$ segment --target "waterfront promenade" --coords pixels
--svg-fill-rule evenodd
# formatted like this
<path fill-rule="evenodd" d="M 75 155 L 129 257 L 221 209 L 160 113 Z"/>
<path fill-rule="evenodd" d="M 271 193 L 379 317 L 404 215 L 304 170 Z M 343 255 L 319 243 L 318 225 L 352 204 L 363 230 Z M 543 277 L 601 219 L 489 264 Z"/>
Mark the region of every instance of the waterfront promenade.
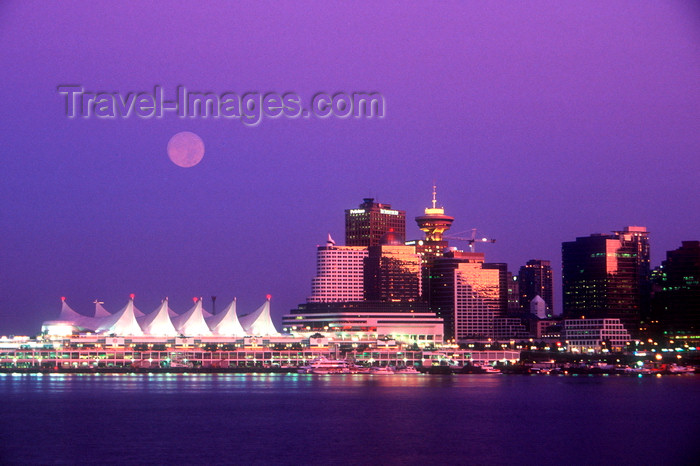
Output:
<path fill-rule="evenodd" d="M 358 364 L 373 366 L 413 366 L 426 369 L 435 366 L 452 366 L 459 367 L 475 364 L 516 363 L 520 357 L 520 350 L 470 351 L 449 347 L 422 348 L 377 341 L 347 341 L 329 342 L 325 340 L 282 338 L 245 338 L 241 339 L 213 338 L 122 338 L 99 336 L 81 336 L 61 339 L 12 339 L 0 340 L 0 369 L 7 371 L 15 369 L 40 370 L 89 371 L 93 370 L 114 371 L 157 369 L 181 369 L 222 370 L 259 371 L 293 369 L 320 357 L 348 359 Z"/>

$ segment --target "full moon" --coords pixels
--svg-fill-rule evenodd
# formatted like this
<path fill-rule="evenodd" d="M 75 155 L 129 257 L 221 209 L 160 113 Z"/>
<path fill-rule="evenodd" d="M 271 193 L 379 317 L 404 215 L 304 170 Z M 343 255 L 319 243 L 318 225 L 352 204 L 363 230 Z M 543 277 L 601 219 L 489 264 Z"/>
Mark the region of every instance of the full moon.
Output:
<path fill-rule="evenodd" d="M 169 157 L 172 162 L 181 167 L 187 168 L 195 166 L 202 160 L 205 150 L 203 140 L 195 133 L 185 131 L 175 134 L 169 141 L 167 147 L 167 152 Z"/>

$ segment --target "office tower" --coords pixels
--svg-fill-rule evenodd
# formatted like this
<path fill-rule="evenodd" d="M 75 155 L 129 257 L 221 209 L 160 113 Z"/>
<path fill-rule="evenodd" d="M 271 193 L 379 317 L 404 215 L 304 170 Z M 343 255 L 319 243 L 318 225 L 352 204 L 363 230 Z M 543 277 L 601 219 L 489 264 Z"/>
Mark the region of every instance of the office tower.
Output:
<path fill-rule="evenodd" d="M 377 301 L 417 301 L 421 295 L 421 260 L 414 247 L 405 245 L 403 236 L 391 230 L 383 236 L 379 245 L 369 247 L 364 269 L 365 285 L 365 299 Z"/>
<path fill-rule="evenodd" d="M 652 304 L 652 319 L 666 336 L 685 341 L 695 340 L 695 344 L 700 338 L 700 241 L 683 241 L 681 247 L 675 250 L 667 251 L 666 258 L 659 267 L 654 270 L 653 279 L 654 290 Z"/>
<path fill-rule="evenodd" d="M 508 309 L 508 276 L 509 274 L 506 263 L 483 263 L 483 269 L 494 269 L 499 271 L 499 316 L 506 316 Z"/>
<path fill-rule="evenodd" d="M 354 301 L 362 301 L 364 297 L 364 262 L 368 254 L 367 248 L 358 246 L 337 246 L 329 234 L 326 245 L 317 247 L 317 274 L 312 280 L 312 293 L 307 302 L 312 303 Z"/>
<path fill-rule="evenodd" d="M 650 246 L 649 241 L 649 233 L 645 227 L 635 226 L 628 226 L 622 231 L 614 232 L 632 251 L 631 254 L 636 254 L 637 259 L 635 263 L 636 270 L 635 273 L 638 281 L 640 305 L 640 319 L 646 322 L 649 318 L 650 310 L 651 288 Z M 632 334 L 637 334 L 637 330 L 631 330 Z"/>
<path fill-rule="evenodd" d="M 454 291 L 454 326 L 455 338 L 458 342 L 470 339 L 479 339 L 494 338 L 495 334 L 494 321 L 499 315 L 500 309 L 500 292 L 499 288 L 500 278 L 499 269 L 489 269 L 483 268 L 483 264 L 476 262 L 470 263 L 460 263 L 454 271 L 455 280 Z"/>
<path fill-rule="evenodd" d="M 358 209 L 349 209 L 345 211 L 345 223 L 346 237 L 345 244 L 348 246 L 378 246 L 383 235 L 391 230 L 398 235 L 405 239 L 406 226 L 405 221 L 405 211 L 401 211 L 392 209 L 390 204 L 375 203 L 373 198 L 364 198 Z"/>
<path fill-rule="evenodd" d="M 562 243 L 562 273 L 564 318 L 573 318 L 592 317 L 599 318 L 619 318 L 629 331 L 634 335 L 639 333 L 641 320 L 648 302 L 649 284 L 649 252 L 648 233 L 644 227 L 626 227 L 623 231 L 610 234 L 596 234 L 586 237 L 578 237 L 575 241 Z"/>
<path fill-rule="evenodd" d="M 428 284 L 424 288 L 428 293 L 424 300 L 428 303 L 429 309 L 444 320 L 445 340 L 455 339 L 455 269 L 462 263 L 475 263 L 481 265 L 484 261 L 484 254 L 460 251 L 450 247 L 443 256 L 435 259 L 427 275 Z"/>
<path fill-rule="evenodd" d="M 524 313 L 529 311 L 531 301 L 538 295 L 545 301 L 548 316 L 552 318 L 553 312 L 553 279 L 550 261 L 546 260 L 529 260 L 526 265 L 521 267 L 518 276 L 518 281 L 520 293 L 520 306 Z"/>
<path fill-rule="evenodd" d="M 508 315 L 515 315 L 521 313 L 520 302 L 520 296 L 518 276 L 508 272 Z"/>

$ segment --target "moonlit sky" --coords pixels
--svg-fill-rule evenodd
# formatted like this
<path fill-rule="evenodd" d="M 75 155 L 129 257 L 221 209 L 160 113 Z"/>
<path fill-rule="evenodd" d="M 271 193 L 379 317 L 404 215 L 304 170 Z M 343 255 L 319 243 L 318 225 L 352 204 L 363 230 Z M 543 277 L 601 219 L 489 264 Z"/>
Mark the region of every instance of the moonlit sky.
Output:
<path fill-rule="evenodd" d="M 275 320 L 308 296 L 315 267 L 315 249 L 330 233 L 341 243 L 344 236 L 344 209 L 355 207 L 367 196 L 407 211 L 409 239 L 421 237 L 413 220 L 429 203 L 432 180 L 437 180 L 439 201 L 455 219 L 452 233 L 475 228 L 498 241 L 480 247 L 490 262 L 507 262 L 513 272 L 531 258 L 550 259 L 556 272 L 556 301 L 560 303 L 560 242 L 629 225 L 646 225 L 651 232 L 653 267 L 684 240 L 700 240 L 700 8 L 695 1 L 604 1 L 574 2 L 554 0 L 529 2 L 388 2 L 379 6 L 369 2 L 145 2 L 3 2 L 0 6 L 0 128 L 2 140 L 0 291 L 0 335 L 37 333 L 42 321 L 58 317 L 61 295 L 79 312 L 91 315 L 96 297 L 113 313 L 135 292 L 138 308 L 150 313 L 166 295 L 177 312 L 188 310 L 193 296 L 216 297 L 219 311 L 236 295 L 240 314 L 254 310 L 271 292 Z M 295 92 L 307 100 L 318 91 L 377 91 L 385 95 L 387 112 L 384 120 L 288 119 L 266 120 L 251 129 L 237 120 L 180 119 L 171 114 L 162 119 L 68 119 L 57 85 L 78 84 L 90 91 L 144 92 L 159 84 L 171 95 L 179 84 L 199 92 Z M 167 141 L 180 130 L 200 134 L 207 148 L 203 161 L 193 168 L 179 168 L 167 158 Z"/>

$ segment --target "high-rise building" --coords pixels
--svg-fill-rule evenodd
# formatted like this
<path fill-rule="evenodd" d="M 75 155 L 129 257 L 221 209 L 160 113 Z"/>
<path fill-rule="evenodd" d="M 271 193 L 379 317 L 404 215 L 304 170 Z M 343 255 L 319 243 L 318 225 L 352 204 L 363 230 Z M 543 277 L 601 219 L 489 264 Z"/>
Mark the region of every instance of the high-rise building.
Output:
<path fill-rule="evenodd" d="M 649 252 L 648 233 L 644 227 L 626 227 L 623 231 L 606 234 L 596 234 L 586 237 L 578 237 L 575 241 L 562 243 L 563 314 L 565 318 L 618 318 L 634 336 L 640 332 L 641 320 L 648 304 L 649 282 Z"/>
<path fill-rule="evenodd" d="M 455 269 L 462 263 L 475 263 L 481 265 L 484 261 L 484 254 L 460 251 L 450 248 L 443 256 L 435 259 L 432 265 L 424 276 L 428 283 L 424 288 L 428 291 L 424 299 L 429 304 L 429 309 L 444 320 L 445 340 L 455 339 Z"/>
<path fill-rule="evenodd" d="M 516 315 L 521 314 L 520 301 L 519 303 L 520 296 L 518 276 L 508 272 L 508 315 Z"/>
<path fill-rule="evenodd" d="M 369 247 L 364 269 L 365 293 L 365 299 L 376 301 L 418 301 L 421 295 L 421 262 L 420 257 L 416 252 L 415 247 L 406 245 L 402 236 L 394 232 L 390 231 L 383 236 L 379 245 Z"/>
<path fill-rule="evenodd" d="M 547 315 L 552 318 L 553 312 L 553 276 L 550 261 L 546 260 L 529 260 L 526 265 L 521 267 L 518 276 L 518 280 L 520 295 L 520 306 L 523 311 L 529 311 L 531 302 L 538 294 L 544 301 L 547 308 Z"/>
<path fill-rule="evenodd" d="M 317 250 L 317 274 L 312 280 L 312 294 L 306 301 L 310 303 L 356 301 L 362 301 L 364 297 L 364 262 L 368 255 L 367 248 L 358 246 L 337 246 L 329 234 L 328 240 L 325 246 L 319 246 Z"/>
<path fill-rule="evenodd" d="M 668 337 L 687 341 L 700 339 L 700 241 L 683 241 L 681 247 L 675 250 L 667 251 L 666 258 L 659 267 L 654 270 L 653 279 L 652 320 L 658 323 L 657 327 Z"/>
<path fill-rule="evenodd" d="M 499 288 L 500 276 L 498 269 L 485 269 L 481 263 L 460 263 L 454 271 L 455 279 L 454 308 L 454 324 L 455 338 L 458 342 L 471 339 L 495 338 L 494 320 L 499 317 L 500 309 L 500 292 Z"/>
<path fill-rule="evenodd" d="M 509 274 L 506 263 L 483 263 L 483 269 L 494 269 L 499 271 L 499 316 L 505 316 L 508 312 L 508 278 Z"/>
<path fill-rule="evenodd" d="M 348 246 L 362 246 L 366 247 L 379 245 L 381 239 L 387 232 L 392 231 L 403 238 L 405 238 L 406 228 L 406 216 L 405 211 L 392 209 L 390 204 L 375 203 L 373 198 L 364 198 L 358 209 L 349 209 L 345 211 L 345 229 L 346 235 L 345 244 Z"/>
<path fill-rule="evenodd" d="M 428 305 L 421 300 L 421 260 L 414 247 L 405 244 L 405 212 L 392 210 L 390 205 L 374 203 L 372 199 L 365 199 L 360 209 L 346 210 L 346 234 L 347 246 L 337 246 L 329 235 L 328 242 L 317 249 L 317 273 L 313 281 L 312 294 L 307 300 L 282 318 L 285 331 L 297 336 L 310 337 L 320 333 L 356 345 L 358 341 L 389 339 L 421 346 L 429 346 L 443 342 L 443 321 L 428 309 Z"/>

